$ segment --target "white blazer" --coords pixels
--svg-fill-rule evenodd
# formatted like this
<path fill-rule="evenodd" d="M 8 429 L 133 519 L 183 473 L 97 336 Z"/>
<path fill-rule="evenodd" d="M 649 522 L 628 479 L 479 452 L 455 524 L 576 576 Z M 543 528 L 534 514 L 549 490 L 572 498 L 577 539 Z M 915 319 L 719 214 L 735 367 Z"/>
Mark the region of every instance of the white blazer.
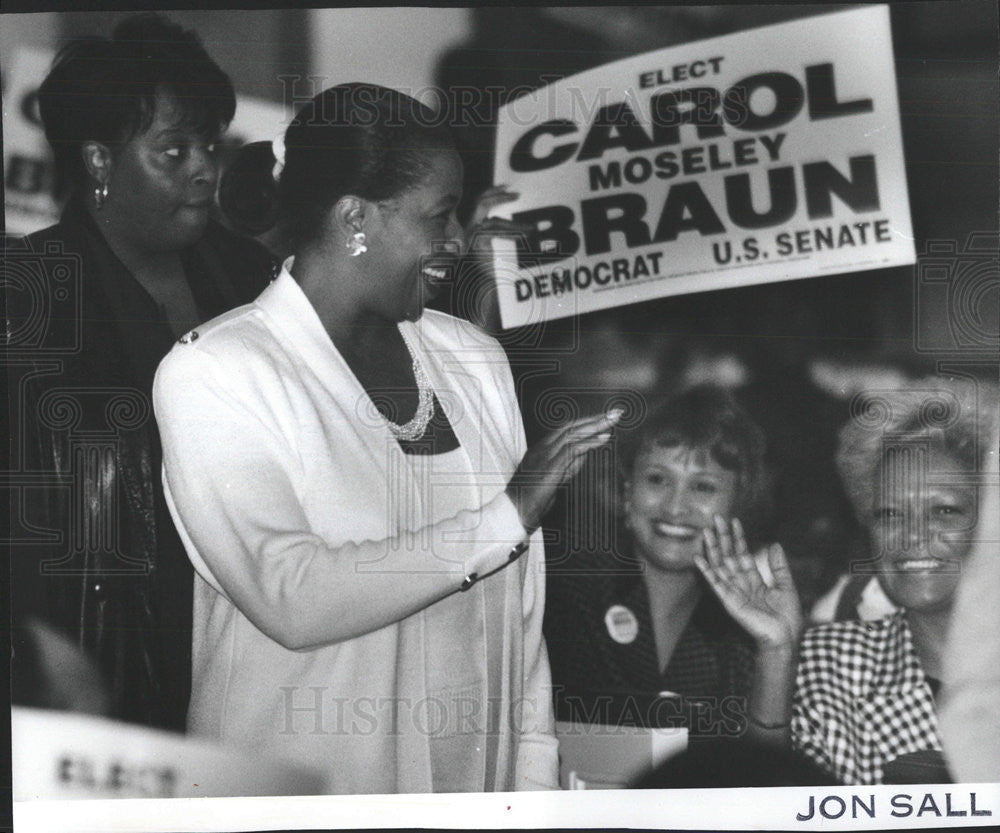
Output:
<path fill-rule="evenodd" d="M 255 302 L 219 317 L 181 340 L 161 364 L 154 383 L 154 405 L 163 443 L 167 502 L 196 571 L 190 732 L 307 762 L 324 770 L 332 793 L 424 792 L 433 790 L 425 678 L 456 650 L 481 650 L 484 639 L 502 643 L 502 689 L 496 767 L 485 779 L 497 789 L 558 788 L 549 670 L 543 637 L 544 563 L 540 534 L 536 533 L 524 558 L 466 590 L 470 598 L 501 605 L 502 633 L 455 633 L 453 645 L 429 644 L 424 610 L 474 574 L 483 576 L 502 566 L 526 533 L 504 488 L 526 448 L 509 365 L 499 344 L 464 321 L 431 310 L 405 328 L 462 445 L 472 461 L 481 496 L 480 507 L 416 532 L 406 529 L 407 502 L 424 500 L 405 455 L 325 331 L 308 299 L 285 268 Z M 469 771 L 462 788 L 483 790 L 484 772 Z"/>

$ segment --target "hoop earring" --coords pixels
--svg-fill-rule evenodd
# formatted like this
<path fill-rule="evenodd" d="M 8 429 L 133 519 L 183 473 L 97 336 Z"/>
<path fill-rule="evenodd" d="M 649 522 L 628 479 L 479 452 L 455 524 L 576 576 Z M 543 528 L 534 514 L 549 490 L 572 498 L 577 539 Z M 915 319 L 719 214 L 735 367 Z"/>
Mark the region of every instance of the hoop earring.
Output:
<path fill-rule="evenodd" d="M 106 182 L 101 186 L 95 187 L 94 192 L 94 203 L 97 210 L 101 210 L 106 202 L 108 195 L 108 186 Z"/>
<path fill-rule="evenodd" d="M 358 231 L 353 234 L 352 238 L 347 241 L 346 247 L 349 251 L 350 257 L 355 257 L 359 256 L 367 251 L 366 240 L 366 236 L 364 232 Z"/>

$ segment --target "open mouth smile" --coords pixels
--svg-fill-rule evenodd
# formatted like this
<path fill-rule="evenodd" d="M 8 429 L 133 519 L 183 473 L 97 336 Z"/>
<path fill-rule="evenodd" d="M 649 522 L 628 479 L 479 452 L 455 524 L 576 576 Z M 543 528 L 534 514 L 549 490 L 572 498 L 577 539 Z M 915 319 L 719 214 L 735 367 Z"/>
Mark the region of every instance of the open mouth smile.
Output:
<path fill-rule="evenodd" d="M 652 528 L 655 534 L 659 536 L 687 540 L 691 540 L 698 536 L 701 532 L 701 528 L 688 525 L 675 524 L 661 521 L 653 522 Z"/>
<path fill-rule="evenodd" d="M 433 259 L 429 258 L 421 264 L 420 275 L 430 285 L 436 287 L 452 282 L 455 277 L 458 262 L 458 258 L 452 257 L 438 257 Z"/>
<path fill-rule="evenodd" d="M 954 566 L 950 561 L 934 558 L 925 557 L 923 558 L 902 558 L 893 560 L 892 564 L 895 570 L 899 572 L 909 573 L 914 572 L 953 572 Z"/>
<path fill-rule="evenodd" d="M 421 270 L 421 274 L 433 282 L 443 282 L 447 280 L 449 276 L 449 270 L 442 268 L 437 268 L 430 266 L 426 266 Z"/>

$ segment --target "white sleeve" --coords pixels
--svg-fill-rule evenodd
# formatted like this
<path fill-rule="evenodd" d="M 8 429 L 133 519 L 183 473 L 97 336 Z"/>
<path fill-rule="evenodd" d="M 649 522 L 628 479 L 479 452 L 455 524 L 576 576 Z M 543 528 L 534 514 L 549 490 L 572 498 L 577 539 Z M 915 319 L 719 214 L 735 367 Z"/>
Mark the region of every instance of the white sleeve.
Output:
<path fill-rule="evenodd" d="M 991 782 L 1000 780 L 1000 610 L 996 597 L 1000 586 L 1000 472 L 998 468 L 998 447 L 1000 439 L 994 432 L 986 484 L 981 499 L 973 553 L 962 566 L 962 576 L 956 596 L 945 657 L 939 722 L 941 739 L 950 768 L 960 782 Z"/>
<path fill-rule="evenodd" d="M 153 399 L 163 445 L 164 477 L 171 511 L 198 570 L 260 630 L 288 649 L 303 650 L 360 636 L 405 618 L 458 589 L 467 574 L 483 575 L 505 563 L 512 547 L 526 537 L 516 508 L 503 491 L 481 508 L 449 518 L 420 531 L 385 540 L 354 542 L 332 547 L 312 530 L 295 489 L 300 483 L 297 452 L 268 421 L 268 403 L 234 387 L 235 372 L 228 373 L 217 358 L 192 346 L 175 349 L 161 364 L 154 383 Z M 436 551 L 455 566 L 426 572 L 426 544 L 428 534 Z M 359 571 L 358 565 L 379 560 L 379 571 Z"/>
<path fill-rule="evenodd" d="M 516 764 L 516 790 L 559 789 L 558 770 L 558 743 L 555 736 L 552 683 L 546 646 L 542 631 L 545 591 L 545 566 L 541 531 L 535 531 L 529 549 L 524 591 L 524 676 L 523 707 L 515 709 L 515 714 L 521 725 Z"/>
<path fill-rule="evenodd" d="M 558 790 L 558 743 L 555 736 L 551 674 L 543 632 L 545 592 L 545 557 L 541 530 L 537 530 L 531 537 L 526 566 L 522 604 L 524 645 L 523 650 L 523 683 L 522 701 L 514 706 L 519 731 L 515 775 L 515 790 Z M 527 449 L 522 419 L 519 410 L 511 371 L 504 355 L 503 361 L 497 363 L 497 383 L 507 406 L 515 460 L 519 462 Z"/>

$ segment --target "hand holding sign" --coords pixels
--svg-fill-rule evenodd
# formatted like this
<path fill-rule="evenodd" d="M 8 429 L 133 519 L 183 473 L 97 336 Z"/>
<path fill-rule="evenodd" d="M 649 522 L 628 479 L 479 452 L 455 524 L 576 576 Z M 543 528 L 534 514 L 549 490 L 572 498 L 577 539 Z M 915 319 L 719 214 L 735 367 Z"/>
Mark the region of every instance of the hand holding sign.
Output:
<path fill-rule="evenodd" d="M 485 190 L 478 196 L 472 213 L 466 226 L 466 232 L 470 241 L 472 232 L 487 219 L 491 210 L 498 205 L 518 199 L 520 194 L 510 191 L 506 185 L 495 185 Z"/>
<path fill-rule="evenodd" d="M 505 185 L 498 185 L 486 190 L 477 199 L 475 208 L 465 231 L 468 249 L 466 254 L 479 260 L 492 263 L 492 254 L 491 241 L 497 237 L 505 237 L 521 239 L 535 232 L 535 226 L 530 223 L 523 223 L 499 217 L 488 217 L 489 212 L 498 205 L 520 199 L 520 194 L 509 191 Z"/>
<path fill-rule="evenodd" d="M 534 232 L 534 226 L 502 218 L 488 216 L 491 210 L 499 205 L 519 199 L 520 194 L 508 190 L 506 185 L 497 185 L 486 190 L 477 197 L 474 209 L 464 230 L 467 246 L 463 276 L 470 282 L 468 296 L 474 300 L 467 312 L 472 321 L 488 332 L 498 332 L 501 328 L 498 299 L 496 291 L 495 266 L 492 248 L 492 240 L 498 237 L 520 239 Z"/>

